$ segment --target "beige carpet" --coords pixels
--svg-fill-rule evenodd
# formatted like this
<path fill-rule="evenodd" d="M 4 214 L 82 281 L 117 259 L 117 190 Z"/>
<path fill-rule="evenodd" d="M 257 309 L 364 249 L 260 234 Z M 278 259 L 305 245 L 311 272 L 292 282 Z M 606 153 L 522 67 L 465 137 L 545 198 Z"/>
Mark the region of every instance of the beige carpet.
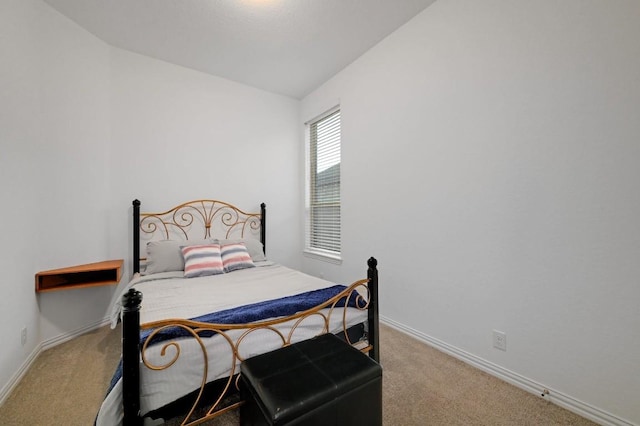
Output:
<path fill-rule="evenodd" d="M 594 424 L 537 396 L 530 394 L 465 364 L 391 328 L 381 326 L 381 362 L 383 366 L 383 412 L 385 425 L 590 425 Z M 92 424 L 120 355 L 120 331 L 103 327 L 42 353 L 0 410 L 0 425 L 75 425 L 84 426 Z M 206 424 L 213 426 L 229 426 L 238 424 L 237 413 L 231 413 Z M 169 425 L 179 424 L 175 419 Z"/>

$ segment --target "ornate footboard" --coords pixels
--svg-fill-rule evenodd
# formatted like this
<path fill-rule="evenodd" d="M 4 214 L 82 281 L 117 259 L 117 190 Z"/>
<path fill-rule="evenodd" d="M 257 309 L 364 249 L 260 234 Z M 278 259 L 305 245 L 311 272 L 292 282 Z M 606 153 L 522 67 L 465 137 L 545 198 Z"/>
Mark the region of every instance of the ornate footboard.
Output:
<path fill-rule="evenodd" d="M 146 353 L 150 342 L 158 335 L 169 329 L 181 331 L 191 339 L 195 339 L 202 350 L 203 362 L 202 378 L 200 388 L 183 420 L 182 425 L 195 425 L 240 406 L 244 401 L 236 401 L 229 404 L 224 403 L 226 397 L 237 391 L 237 378 L 236 363 L 243 360 L 241 346 L 252 334 L 260 331 L 273 333 L 282 346 L 291 344 L 296 329 L 306 320 L 313 317 L 320 319 L 321 328 L 317 334 L 329 332 L 331 318 L 341 314 L 342 327 L 346 340 L 368 354 L 375 360 L 379 362 L 378 317 L 378 284 L 377 261 L 373 257 L 368 260 L 367 278 L 356 282 L 335 296 L 312 308 L 291 316 L 270 320 L 241 324 L 217 324 L 178 319 L 163 320 L 139 325 L 139 313 L 143 295 L 139 292 L 133 289 L 123 296 L 123 383 L 124 425 L 138 425 L 143 423 L 140 414 L 140 353 L 144 367 L 154 370 L 163 370 L 171 368 L 180 356 L 184 337 L 170 339 L 162 342 L 162 356 L 169 351 L 168 360 L 157 366 L 147 359 Z M 224 380 L 222 391 L 213 398 L 214 402 L 202 410 L 200 404 L 207 382 L 208 370 L 211 360 L 204 343 L 213 334 L 222 336 L 226 342 L 231 355 L 231 374 Z M 367 330 L 366 339 L 358 342 L 350 342 L 346 324 L 347 308 L 350 302 L 355 309 L 367 310 Z M 287 332 L 281 331 L 277 326 L 288 322 L 293 323 Z M 151 331 L 142 345 L 140 342 L 140 331 Z"/>

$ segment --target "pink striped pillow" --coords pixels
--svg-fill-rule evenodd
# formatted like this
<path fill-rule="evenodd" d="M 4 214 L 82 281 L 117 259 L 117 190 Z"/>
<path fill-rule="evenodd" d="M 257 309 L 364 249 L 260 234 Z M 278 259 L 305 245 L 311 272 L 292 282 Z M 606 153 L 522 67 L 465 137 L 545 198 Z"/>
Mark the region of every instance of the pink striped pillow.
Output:
<path fill-rule="evenodd" d="M 243 243 L 229 243 L 221 246 L 221 254 L 224 272 L 229 272 L 241 269 L 250 268 L 255 266 L 250 255 L 246 247 Z"/>
<path fill-rule="evenodd" d="M 197 277 L 220 274 L 224 273 L 223 263 L 221 256 L 221 249 L 219 244 L 211 244 L 209 245 L 195 245 L 182 247 L 181 249 L 185 264 L 184 273 L 184 278 L 190 278 Z"/>

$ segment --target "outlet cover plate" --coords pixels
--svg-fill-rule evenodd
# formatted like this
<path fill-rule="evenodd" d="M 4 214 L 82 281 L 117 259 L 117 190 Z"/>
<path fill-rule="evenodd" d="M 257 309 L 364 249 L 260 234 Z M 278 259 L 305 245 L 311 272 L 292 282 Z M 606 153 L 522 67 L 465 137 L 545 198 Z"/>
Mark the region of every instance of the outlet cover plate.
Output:
<path fill-rule="evenodd" d="M 497 330 L 493 330 L 493 347 L 500 350 L 505 351 L 507 350 L 506 345 L 506 333 Z"/>

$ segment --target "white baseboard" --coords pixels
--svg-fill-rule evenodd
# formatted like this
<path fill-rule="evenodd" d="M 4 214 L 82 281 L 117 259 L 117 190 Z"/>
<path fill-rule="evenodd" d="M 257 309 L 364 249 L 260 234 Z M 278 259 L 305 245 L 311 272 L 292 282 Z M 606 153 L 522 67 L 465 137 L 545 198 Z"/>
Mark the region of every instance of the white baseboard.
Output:
<path fill-rule="evenodd" d="M 3 405 L 5 401 L 29 369 L 42 350 L 42 343 L 38 344 L 17 371 L 10 379 L 8 383 L 0 390 L 0 406 Z"/>
<path fill-rule="evenodd" d="M 17 371 L 11 378 L 7 384 L 0 390 L 0 406 L 3 405 L 8 397 L 15 388 L 26 373 L 30 368 L 41 352 L 63 343 L 81 335 L 101 327 L 110 323 L 110 319 L 107 317 L 87 326 L 65 333 L 59 335 L 39 343 L 29 355 Z"/>
<path fill-rule="evenodd" d="M 107 317 L 104 318 L 86 326 L 77 329 L 70 332 L 64 333 L 54 337 L 46 340 L 41 343 L 43 351 L 51 348 L 68 341 L 74 338 L 101 327 L 106 325 L 110 323 L 110 319 Z"/>
<path fill-rule="evenodd" d="M 420 341 L 500 379 L 515 386 L 552 402 L 564 408 L 601 425 L 612 426 L 639 426 L 635 424 L 588 404 L 578 400 L 570 396 L 518 374 L 437 339 L 420 332 L 412 328 L 383 316 L 379 316 L 381 322 Z M 548 395 L 542 396 L 544 389 L 549 391 Z"/>

